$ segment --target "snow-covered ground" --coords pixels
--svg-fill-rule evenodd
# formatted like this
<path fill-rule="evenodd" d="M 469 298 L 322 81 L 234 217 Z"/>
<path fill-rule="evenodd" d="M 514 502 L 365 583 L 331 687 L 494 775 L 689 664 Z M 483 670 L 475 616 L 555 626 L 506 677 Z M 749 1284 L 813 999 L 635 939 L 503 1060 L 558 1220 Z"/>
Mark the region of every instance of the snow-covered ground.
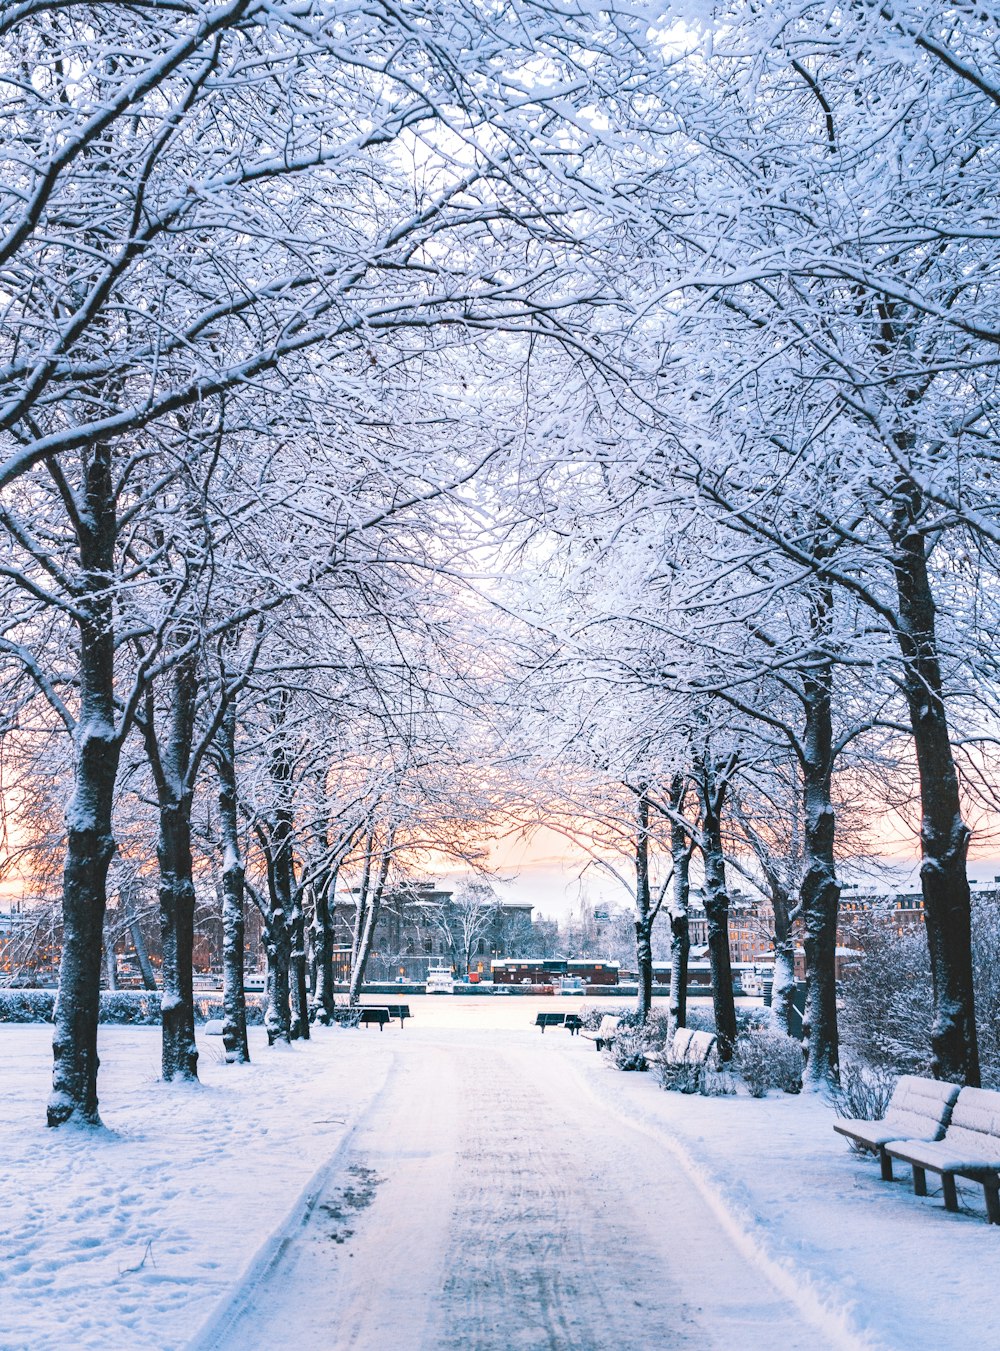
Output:
<path fill-rule="evenodd" d="M 348 1126 L 381 1087 L 393 1058 L 386 1037 L 353 1054 L 333 1029 L 307 1045 L 269 1053 L 261 1029 L 251 1029 L 251 1066 L 220 1065 L 221 1039 L 199 1035 L 201 1086 L 175 1087 L 158 1082 L 159 1030 L 153 1027 L 100 1029 L 102 1131 L 46 1128 L 43 1112 L 51 1075 L 51 1027 L 0 1025 L 0 1346 L 4 1351 L 129 1350 L 182 1348 L 252 1261 L 262 1243 L 285 1218 L 312 1177 L 343 1140 Z"/>
<path fill-rule="evenodd" d="M 650 1075 L 616 1073 L 590 1045 L 557 1029 L 537 1033 L 532 1000 L 409 1000 L 417 1015 L 404 1029 L 324 1030 L 310 1045 L 270 1053 L 254 1038 L 255 1064 L 240 1070 L 218 1064 L 219 1039 L 202 1038 L 204 1086 L 178 1090 L 156 1082 L 157 1030 L 110 1028 L 102 1032 L 102 1132 L 48 1131 L 41 1122 L 49 1069 L 49 1028 L 0 1025 L 0 1348 L 145 1348 L 295 1346 L 297 1351 L 539 1347 L 577 1349 L 733 1346 L 745 1351 L 831 1346 L 925 1349 L 1000 1345 L 995 1293 L 1000 1283 L 1000 1231 L 985 1224 L 974 1188 L 963 1193 L 970 1212 L 948 1216 L 938 1200 L 913 1198 L 906 1183 L 883 1184 L 876 1163 L 853 1157 L 832 1130 L 833 1111 L 814 1097 L 702 1099 L 663 1093 Z"/>

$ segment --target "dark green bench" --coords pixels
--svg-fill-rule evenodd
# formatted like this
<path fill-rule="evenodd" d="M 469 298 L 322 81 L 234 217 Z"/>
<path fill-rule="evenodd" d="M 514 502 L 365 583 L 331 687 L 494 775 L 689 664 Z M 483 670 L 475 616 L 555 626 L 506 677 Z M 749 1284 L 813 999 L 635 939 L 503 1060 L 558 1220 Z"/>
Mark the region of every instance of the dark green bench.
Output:
<path fill-rule="evenodd" d="M 554 1013 L 540 1012 L 536 1015 L 535 1026 L 540 1028 L 543 1034 L 546 1027 L 551 1026 L 561 1026 L 565 1024 L 566 1013 Z"/>
<path fill-rule="evenodd" d="M 389 1011 L 385 1008 L 379 1007 L 366 1007 L 361 1010 L 359 1022 L 361 1026 L 367 1026 L 373 1024 L 378 1024 L 381 1031 L 384 1026 L 390 1019 Z"/>

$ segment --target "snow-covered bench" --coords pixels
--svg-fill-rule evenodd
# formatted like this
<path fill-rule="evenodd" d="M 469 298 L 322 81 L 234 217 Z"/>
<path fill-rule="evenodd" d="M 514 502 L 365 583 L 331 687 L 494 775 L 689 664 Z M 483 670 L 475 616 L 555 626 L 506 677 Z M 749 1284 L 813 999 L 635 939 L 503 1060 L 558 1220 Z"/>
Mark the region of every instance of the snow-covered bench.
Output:
<path fill-rule="evenodd" d="M 717 1062 L 717 1039 L 713 1033 L 685 1028 L 677 1028 L 668 1046 L 662 1052 L 650 1052 L 645 1055 L 646 1064 L 651 1067 L 657 1064 L 703 1066 L 715 1066 Z"/>
<path fill-rule="evenodd" d="M 593 1041 L 598 1051 L 602 1050 L 604 1046 L 610 1043 L 619 1027 L 620 1018 L 606 1015 L 601 1018 L 600 1026 L 595 1030 L 584 1029 L 580 1034 L 583 1038 Z"/>
<path fill-rule="evenodd" d="M 883 1119 L 876 1121 L 846 1119 L 833 1123 L 835 1131 L 877 1152 L 880 1160 L 882 1178 L 889 1181 L 893 1179 L 892 1162 L 885 1148 L 890 1141 L 940 1141 L 948 1126 L 959 1091 L 959 1085 L 905 1074 L 897 1081 Z"/>
<path fill-rule="evenodd" d="M 955 1177 L 962 1176 L 983 1185 L 989 1223 L 1000 1224 L 1000 1092 L 963 1087 L 957 1096 L 946 1131 L 940 1140 L 896 1139 L 885 1144 L 886 1153 L 912 1166 L 914 1194 L 926 1196 L 926 1171 L 933 1171 L 941 1176 L 946 1210 L 958 1210 Z"/>

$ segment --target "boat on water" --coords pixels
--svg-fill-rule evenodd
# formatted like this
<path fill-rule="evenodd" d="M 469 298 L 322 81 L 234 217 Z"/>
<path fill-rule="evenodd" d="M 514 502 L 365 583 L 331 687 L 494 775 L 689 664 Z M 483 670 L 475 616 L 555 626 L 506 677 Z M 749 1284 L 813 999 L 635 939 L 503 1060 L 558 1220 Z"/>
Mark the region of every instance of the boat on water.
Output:
<path fill-rule="evenodd" d="M 439 967 L 428 970 L 426 989 L 426 994 L 454 994 L 455 984 L 454 975 L 449 967 Z"/>

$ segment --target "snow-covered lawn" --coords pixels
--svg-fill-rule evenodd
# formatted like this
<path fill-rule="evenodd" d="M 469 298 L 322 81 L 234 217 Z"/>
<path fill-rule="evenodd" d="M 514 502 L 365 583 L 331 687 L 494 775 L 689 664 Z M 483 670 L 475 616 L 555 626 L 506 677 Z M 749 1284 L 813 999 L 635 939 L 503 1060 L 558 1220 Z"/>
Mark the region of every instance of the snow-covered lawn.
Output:
<path fill-rule="evenodd" d="M 325 1030 L 309 1046 L 268 1052 L 261 1029 L 251 1029 L 251 1066 L 229 1068 L 219 1063 L 220 1038 L 199 1036 L 201 1085 L 177 1088 L 158 1083 L 159 1029 L 110 1027 L 101 1029 L 101 1110 L 106 1130 L 47 1129 L 43 1110 L 51 1073 L 51 1027 L 0 1025 L 0 1346 L 5 1351 L 99 1348 L 104 1351 L 183 1347 L 291 1209 L 320 1165 L 333 1153 L 351 1121 L 383 1083 L 392 1054 L 387 1036 L 361 1048 L 356 1038 Z"/>
<path fill-rule="evenodd" d="M 572 1346 L 604 1347 L 595 1318 L 625 1317 L 591 1297 L 607 1271 L 616 1290 L 643 1271 L 632 1319 L 677 1316 L 692 1338 L 677 1345 L 735 1344 L 741 1295 L 719 1304 L 718 1274 L 729 1265 L 741 1290 L 771 1289 L 788 1327 L 812 1328 L 816 1344 L 938 1351 L 958 1345 L 1000 1347 L 1000 1230 L 986 1225 L 976 1188 L 962 1191 L 967 1213 L 947 1215 L 938 1199 L 914 1199 L 907 1182 L 881 1183 L 876 1162 L 852 1156 L 832 1129 L 833 1111 L 815 1096 L 703 1099 L 664 1093 L 652 1076 L 614 1072 L 587 1042 L 530 1027 L 535 1008 L 461 1008 L 447 1002 L 418 1012 L 405 1031 L 323 1030 L 310 1045 L 270 1053 L 254 1035 L 254 1064 L 241 1070 L 219 1064 L 219 1039 L 201 1037 L 203 1085 L 179 1090 L 157 1082 L 157 1029 L 102 1028 L 102 1132 L 48 1131 L 43 1124 L 50 1063 L 48 1027 L 0 1026 L 0 1346 L 5 1351 L 90 1348 L 163 1351 L 186 1346 L 221 1307 L 276 1232 L 283 1230 L 320 1166 L 336 1154 L 327 1197 L 370 1172 L 375 1190 L 334 1243 L 312 1248 L 324 1285 L 286 1298 L 328 1328 L 349 1313 L 359 1329 L 350 1347 L 374 1346 L 371 1302 L 379 1292 L 427 1318 L 474 1300 L 487 1330 L 509 1302 L 530 1303 L 543 1281 Z M 675 1305 L 638 1307 L 656 1294 L 660 1266 L 673 1283 Z M 488 1331 L 467 1342 L 470 1347 L 506 1346 Z M 297 1336 L 296 1351 L 338 1343 Z M 479 1287 L 507 1271 L 506 1282 L 487 1296 Z M 391 1249 L 399 1259 L 387 1275 L 383 1257 Z M 759 1340 L 761 1307 L 747 1326 Z M 420 1337 L 397 1351 L 425 1351 Z"/>

